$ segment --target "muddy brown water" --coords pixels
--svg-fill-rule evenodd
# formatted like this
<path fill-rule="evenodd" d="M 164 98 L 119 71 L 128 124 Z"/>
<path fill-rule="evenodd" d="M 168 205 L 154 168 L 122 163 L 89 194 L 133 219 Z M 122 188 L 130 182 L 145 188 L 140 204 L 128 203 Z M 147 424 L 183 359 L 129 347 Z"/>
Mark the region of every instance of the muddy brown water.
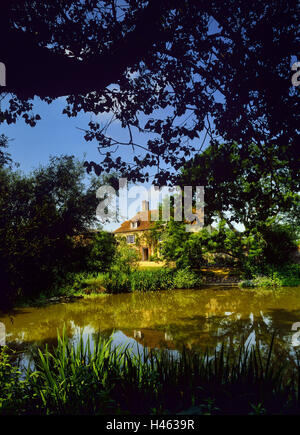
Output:
<path fill-rule="evenodd" d="M 56 343 L 57 331 L 62 332 L 64 325 L 68 336 L 72 341 L 77 341 L 82 333 L 84 340 L 89 337 L 92 342 L 100 336 L 107 338 L 111 336 L 114 344 L 129 344 L 135 347 L 159 348 L 177 352 L 184 346 L 191 350 L 213 351 L 223 343 L 237 347 L 243 340 L 249 345 L 258 344 L 263 351 L 267 351 L 274 329 L 276 333 L 275 351 L 281 357 L 294 358 L 298 342 L 292 329 L 293 324 L 300 321 L 300 287 L 286 288 L 271 290 L 243 289 L 231 287 L 209 287 L 196 290 L 177 290 L 111 295 L 101 295 L 96 297 L 78 300 L 74 302 L 54 304 L 42 307 L 18 308 L 7 314 L 0 314 L 0 323 L 5 331 L 5 341 L 8 346 L 18 351 L 23 361 L 27 361 L 31 350 L 35 346 L 52 345 Z"/>

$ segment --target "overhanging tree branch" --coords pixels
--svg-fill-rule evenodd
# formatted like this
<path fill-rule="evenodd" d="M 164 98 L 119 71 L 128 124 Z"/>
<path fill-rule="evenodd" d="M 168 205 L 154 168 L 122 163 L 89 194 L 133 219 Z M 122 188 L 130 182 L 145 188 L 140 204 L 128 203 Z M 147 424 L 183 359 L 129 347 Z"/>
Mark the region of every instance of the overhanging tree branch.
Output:
<path fill-rule="evenodd" d="M 6 26 L 0 32 L 0 37 L 9 41 L 9 45 L 1 45 L 0 52 L 0 58 L 7 66 L 7 84 L 6 91 L 11 92 L 22 98 L 31 98 L 35 95 L 53 98 L 73 94 L 85 94 L 92 91 L 102 90 L 111 83 L 117 82 L 126 68 L 135 64 L 150 50 L 156 42 L 161 41 L 170 37 L 170 29 L 160 26 L 160 20 L 167 3 L 150 0 L 148 6 L 136 13 L 135 28 L 124 36 L 120 35 L 107 50 L 87 60 L 80 60 L 54 53 L 48 48 L 38 46 L 38 39 L 20 30 L 11 29 Z"/>

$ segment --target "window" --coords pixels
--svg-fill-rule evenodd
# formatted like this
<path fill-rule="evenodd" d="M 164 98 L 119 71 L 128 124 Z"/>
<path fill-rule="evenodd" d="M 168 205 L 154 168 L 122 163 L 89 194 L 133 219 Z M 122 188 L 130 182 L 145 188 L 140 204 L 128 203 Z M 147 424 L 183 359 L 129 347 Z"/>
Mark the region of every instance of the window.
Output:
<path fill-rule="evenodd" d="M 128 235 L 127 238 L 127 243 L 134 243 L 135 241 L 135 236 L 133 235 Z"/>
<path fill-rule="evenodd" d="M 135 222 L 131 222 L 131 228 L 137 228 L 139 226 L 139 222 L 137 221 L 133 221 Z"/>

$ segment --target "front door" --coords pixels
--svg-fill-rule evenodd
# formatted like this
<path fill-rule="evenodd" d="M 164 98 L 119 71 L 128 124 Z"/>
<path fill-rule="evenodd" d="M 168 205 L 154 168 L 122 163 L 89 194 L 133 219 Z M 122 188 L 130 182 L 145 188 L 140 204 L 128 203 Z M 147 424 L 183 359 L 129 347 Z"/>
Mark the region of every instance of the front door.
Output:
<path fill-rule="evenodd" d="M 148 261 L 149 251 L 148 253 L 148 248 L 143 248 L 143 261 Z"/>

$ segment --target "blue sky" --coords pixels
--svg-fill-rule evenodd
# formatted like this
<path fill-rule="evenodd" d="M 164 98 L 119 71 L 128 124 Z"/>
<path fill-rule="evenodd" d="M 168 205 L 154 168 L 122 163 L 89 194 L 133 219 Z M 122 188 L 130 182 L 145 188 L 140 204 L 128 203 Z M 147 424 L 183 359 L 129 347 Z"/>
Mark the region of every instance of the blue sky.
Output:
<path fill-rule="evenodd" d="M 41 164 L 47 164 L 50 155 L 72 154 L 81 159 L 92 160 L 99 161 L 99 155 L 95 142 L 86 142 L 83 137 L 83 132 L 77 128 L 87 128 L 87 125 L 91 118 L 90 114 L 79 113 L 76 118 L 69 118 L 61 113 L 65 106 L 64 97 L 56 100 L 50 105 L 36 98 L 34 102 L 34 113 L 39 113 L 42 119 L 33 127 L 27 126 L 21 118 L 15 124 L 2 126 L 2 132 L 11 139 L 9 149 L 14 161 L 20 163 L 20 170 L 27 173 Z M 102 119 L 105 120 L 105 114 Z"/>

